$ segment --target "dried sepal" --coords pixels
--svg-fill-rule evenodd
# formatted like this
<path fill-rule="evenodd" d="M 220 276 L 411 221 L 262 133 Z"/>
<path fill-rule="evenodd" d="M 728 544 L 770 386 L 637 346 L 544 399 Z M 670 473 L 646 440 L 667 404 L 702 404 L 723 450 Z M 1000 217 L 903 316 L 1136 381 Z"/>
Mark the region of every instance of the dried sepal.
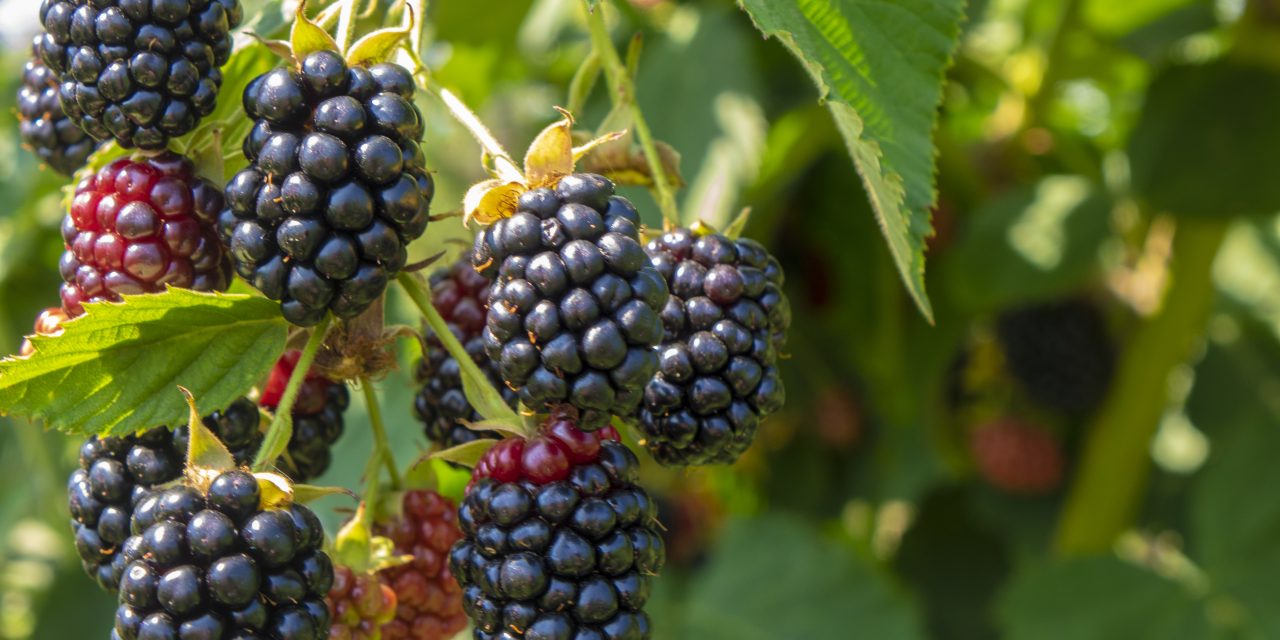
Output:
<path fill-rule="evenodd" d="M 519 197 L 528 189 L 523 182 L 508 182 L 495 178 L 478 183 L 470 188 L 464 198 L 464 223 L 469 225 L 472 220 L 486 225 L 516 213 Z"/>

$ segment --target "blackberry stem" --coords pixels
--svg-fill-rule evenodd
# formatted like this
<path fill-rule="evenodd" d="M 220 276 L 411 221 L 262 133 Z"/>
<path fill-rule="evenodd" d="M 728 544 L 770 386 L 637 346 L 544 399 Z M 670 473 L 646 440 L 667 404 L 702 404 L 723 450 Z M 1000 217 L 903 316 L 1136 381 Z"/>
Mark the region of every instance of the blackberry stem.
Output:
<path fill-rule="evenodd" d="M 327 313 L 319 324 L 315 327 L 302 352 L 295 368 L 292 372 L 262 444 L 254 460 L 253 467 L 254 471 L 264 471 L 286 450 L 292 435 L 292 410 L 302 385 L 331 324 L 332 316 Z"/>
<path fill-rule="evenodd" d="M 667 228 L 679 227 L 681 223 L 673 189 L 659 155 L 654 138 L 637 100 L 634 82 L 627 65 L 621 58 L 613 43 L 604 20 L 603 4 L 593 11 L 588 0 L 579 0 L 586 14 L 594 53 L 599 56 L 610 91 L 612 103 L 616 106 L 628 104 L 632 113 L 633 125 L 651 171 L 654 183 L 652 190 Z"/>
<path fill-rule="evenodd" d="M 450 329 L 446 322 L 432 304 L 430 292 L 420 278 L 413 274 L 401 273 L 397 280 L 423 315 L 428 325 L 449 354 L 456 359 L 461 369 L 464 392 L 468 401 L 486 421 L 499 423 L 512 433 L 526 433 L 523 421 L 503 400 L 500 392 L 494 387 Z"/>
<path fill-rule="evenodd" d="M 374 439 L 374 456 L 380 459 L 387 469 L 393 490 L 399 490 L 402 485 L 400 474 L 387 436 L 377 395 L 371 380 L 362 376 L 360 382 L 366 403 Z M 377 483 L 376 462 L 371 461 L 367 482 Z"/>
<path fill-rule="evenodd" d="M 1089 429 L 1077 475 L 1060 516 L 1054 545 L 1061 556 L 1100 553 L 1110 550 L 1117 537 L 1130 528 L 1144 496 L 1152 465 L 1149 448 L 1168 403 L 1170 373 L 1191 358 L 1202 336 L 1215 299 L 1211 268 L 1223 242 L 1229 219 L 1183 219 L 1179 220 L 1169 264 L 1169 285 L 1159 310 L 1136 330 L 1119 362 L 1112 388 Z"/>

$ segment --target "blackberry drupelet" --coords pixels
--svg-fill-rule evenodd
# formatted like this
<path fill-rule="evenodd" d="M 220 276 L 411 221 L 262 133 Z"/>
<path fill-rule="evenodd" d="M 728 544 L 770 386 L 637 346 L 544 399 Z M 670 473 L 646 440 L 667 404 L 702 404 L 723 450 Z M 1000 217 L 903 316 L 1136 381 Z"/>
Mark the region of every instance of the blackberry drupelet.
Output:
<path fill-rule="evenodd" d="M 158 492 L 140 506 L 133 520 L 133 536 L 125 543 L 123 555 L 128 562 L 121 580 L 113 640 L 150 640 L 154 638 L 317 640 L 327 637 L 331 617 L 324 599 L 334 583 L 333 565 L 322 549 L 325 534 L 316 515 L 302 505 L 263 508 L 257 478 L 244 471 L 226 471 L 212 480 L 206 494 L 185 485 Z"/>
<path fill-rule="evenodd" d="M 656 347 L 662 339 L 662 324 L 658 314 L 669 298 L 666 284 L 650 264 L 639 241 L 639 214 L 628 200 L 614 194 L 614 183 L 595 174 L 573 174 L 563 177 L 554 188 L 536 188 L 521 194 L 515 214 L 499 220 L 477 236 L 472 255 L 473 266 L 487 277 L 495 278 L 483 340 L 488 357 L 496 364 L 506 385 L 519 390 L 521 402 L 537 412 L 566 403 L 581 411 L 581 427 L 590 431 L 607 425 L 611 415 L 635 416 L 646 384 L 658 366 Z"/>
<path fill-rule="evenodd" d="M 640 421 L 648 451 L 663 465 L 730 464 L 750 447 L 761 420 L 781 408 L 786 395 L 776 364 L 778 351 L 783 347 L 790 322 L 790 306 L 781 289 L 784 277 L 779 263 L 760 244 L 748 239 L 731 240 L 720 234 L 700 234 L 677 228 L 650 242 L 646 250 L 673 293 L 661 314 L 665 330 L 659 369 L 646 388 Z"/>
<path fill-rule="evenodd" d="M 126 563 L 121 552 L 129 534 L 131 518 L 137 506 L 158 486 L 178 479 L 182 474 L 187 448 L 187 426 L 173 431 L 162 427 L 137 435 L 101 438 L 92 436 L 81 448 L 78 469 L 71 474 L 68 483 L 69 503 L 76 548 L 86 572 L 107 591 L 114 593 Z M 238 463 L 249 463 L 256 451 L 256 442 L 260 442 L 257 407 L 248 399 L 240 399 L 224 411 L 212 413 L 203 422 L 232 450 Z"/>
<path fill-rule="evenodd" d="M 1065 461 L 1061 443 L 1051 434 L 1039 426 L 1014 419 L 1004 419 L 977 427 L 971 435 L 970 447 L 980 475 L 991 487 L 1008 494 L 1030 496 L 1052 493 L 1061 486 L 1064 474 Z"/>
<path fill-rule="evenodd" d="M 379 640 L 386 637 L 382 627 L 394 619 L 397 609 L 397 594 L 389 587 L 383 584 L 374 573 L 358 573 L 347 567 L 337 566 L 333 585 L 326 598 L 331 623 L 324 636 L 330 640 Z"/>
<path fill-rule="evenodd" d="M 62 324 L 68 320 L 66 313 L 59 307 L 53 307 L 41 312 L 34 324 L 34 335 L 51 337 L 61 335 L 63 330 Z M 36 351 L 29 338 L 25 338 L 19 350 L 19 357 L 28 357 Z"/>
<path fill-rule="evenodd" d="M 167 151 L 150 159 L 119 159 L 79 183 L 68 214 L 63 220 L 62 233 L 66 248 L 60 262 L 63 307 L 71 318 L 83 314 L 83 302 L 120 301 L 122 294 L 162 293 L 167 285 L 201 291 L 221 291 L 229 285 L 231 274 L 230 262 L 213 226 L 224 202 L 219 188 L 195 175 L 191 161 Z"/>
<path fill-rule="evenodd" d="M 459 365 L 435 335 L 428 335 L 423 344 L 423 357 L 416 371 L 417 381 L 422 385 L 415 399 L 415 412 L 424 425 L 427 439 L 444 450 L 480 438 L 502 438 L 497 432 L 477 432 L 466 427 L 462 422 L 478 422 L 483 419 L 471 406 L 464 393 Z M 500 390 L 508 404 L 514 408 L 517 402 L 517 394 L 502 383 L 497 370 L 485 351 L 481 335 L 484 328 L 490 281 L 475 271 L 466 259 L 432 275 L 431 282 L 433 303 L 457 338 L 480 369 L 488 374 L 491 383 Z"/>
<path fill-rule="evenodd" d="M 664 563 L 664 545 L 657 530 L 656 505 L 636 482 L 638 462 L 610 427 L 586 434 L 569 419 L 552 417 L 541 433 L 531 439 L 509 438 L 491 448 L 477 467 L 458 518 L 465 537 L 454 546 L 450 559 L 451 570 L 463 588 L 464 608 L 475 624 L 475 639 L 641 639 L 650 637 L 650 621 L 642 609 L 649 595 L 650 579 Z"/>
<path fill-rule="evenodd" d="M 375 532 L 393 541 L 396 554 L 412 556 L 412 562 L 379 571 L 379 579 L 394 592 L 398 603 L 394 618 L 382 627 L 382 640 L 449 640 L 467 626 L 467 618 L 463 608 L 461 589 L 450 572 L 448 564 L 451 547 L 463 536 L 458 528 L 456 507 L 452 501 L 432 491 L 417 490 L 404 493 L 401 516 L 390 523 L 380 523 Z"/>
<path fill-rule="evenodd" d="M 20 135 L 23 145 L 37 155 L 46 165 L 65 175 L 71 175 L 85 164 L 86 160 L 99 144 L 87 135 L 77 124 L 66 116 L 58 98 L 58 81 L 54 73 L 37 56 L 27 62 L 23 69 L 22 84 L 17 95 L 17 109 Z"/>
<path fill-rule="evenodd" d="M 164 150 L 169 140 L 193 131 L 201 119 L 213 112 L 222 80 L 221 69 L 232 53 L 231 29 L 239 25 L 244 13 L 237 0 L 44 0 L 39 13 L 45 32 L 35 40 L 39 58 L 58 76 L 61 107 L 84 131 L 97 140 L 113 139 L 123 147 L 150 150 Z"/>
<path fill-rule="evenodd" d="M 1115 348 L 1100 309 L 1087 300 L 1073 299 L 1007 311 L 997 319 L 997 334 L 1010 371 L 1034 402 L 1072 416 L 1087 416 L 1099 407 L 1109 389 L 1116 358 Z"/>
<path fill-rule="evenodd" d="M 350 401 L 349 391 L 345 385 L 308 372 L 292 410 L 293 432 L 285 455 L 277 461 L 277 468 L 295 482 L 304 483 L 316 479 L 328 469 L 332 461 L 332 448 L 344 431 L 344 415 Z M 260 405 L 274 411 L 301 356 L 300 351 L 288 351 L 275 365 L 259 400 Z"/>
<path fill-rule="evenodd" d="M 244 92 L 244 106 L 256 124 L 243 146 L 251 165 L 233 178 L 226 188 L 228 208 L 220 216 L 220 230 L 230 247 L 237 272 L 267 297 L 281 302 L 284 318 L 299 326 L 315 325 L 330 311 L 340 318 L 355 317 L 370 306 L 407 262 L 407 245 L 422 235 L 428 223 L 434 186 L 419 145 L 423 132 L 423 118 L 412 101 L 415 88 L 410 72 L 395 64 L 349 67 L 336 52 L 321 51 L 306 56 L 299 72 L 280 67 L 252 81 Z"/>

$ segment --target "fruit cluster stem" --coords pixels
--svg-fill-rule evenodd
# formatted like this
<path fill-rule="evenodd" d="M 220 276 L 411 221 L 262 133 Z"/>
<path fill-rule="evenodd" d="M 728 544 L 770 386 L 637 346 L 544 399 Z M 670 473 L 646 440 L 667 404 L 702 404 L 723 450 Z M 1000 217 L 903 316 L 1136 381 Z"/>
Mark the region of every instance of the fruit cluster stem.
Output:
<path fill-rule="evenodd" d="M 630 109 L 636 134 L 649 165 L 653 180 L 653 192 L 665 223 L 669 227 L 679 227 L 681 222 L 672 184 L 657 150 L 656 142 L 636 98 L 636 91 L 631 73 L 615 47 L 605 23 L 603 6 L 592 9 L 588 0 L 579 0 L 586 14 L 594 53 L 599 57 L 611 94 L 612 101 L 615 106 L 627 105 Z"/>
<path fill-rule="evenodd" d="M 1059 554 L 1070 555 L 1107 552 L 1132 522 L 1146 488 L 1151 466 L 1149 447 L 1168 405 L 1168 374 L 1191 357 L 1203 333 L 1215 297 L 1211 269 L 1223 241 L 1228 223 L 1224 220 L 1185 220 L 1178 223 L 1169 270 L 1170 285 L 1165 293 L 1162 308 L 1134 333 L 1129 347 L 1121 358 L 1113 385 L 1090 430 L 1076 479 L 1068 497 L 1058 527 L 1055 545 Z"/>
<path fill-rule="evenodd" d="M 360 383 L 365 399 L 374 439 L 374 450 L 373 455 L 385 465 L 388 472 L 393 490 L 399 490 L 402 485 L 400 474 L 389 443 L 376 391 L 371 380 L 366 377 L 361 377 Z M 370 463 L 370 476 L 366 481 L 376 483 L 376 463 Z"/>
<path fill-rule="evenodd" d="M 286 448 L 292 435 L 292 410 L 302 385 L 322 344 L 332 320 L 332 316 L 326 315 L 324 319 L 314 328 L 290 377 L 262 444 L 252 466 L 257 471 L 265 471 Z"/>

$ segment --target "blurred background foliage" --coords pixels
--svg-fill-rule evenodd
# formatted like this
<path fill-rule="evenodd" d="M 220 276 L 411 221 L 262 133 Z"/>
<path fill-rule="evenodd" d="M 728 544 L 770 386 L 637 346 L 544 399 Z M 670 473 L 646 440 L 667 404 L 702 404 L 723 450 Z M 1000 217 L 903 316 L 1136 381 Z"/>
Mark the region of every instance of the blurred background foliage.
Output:
<path fill-rule="evenodd" d="M 1280 161 L 1280 4 L 1270 0 L 971 0 L 947 83 L 936 137 L 939 191 L 926 275 L 937 323 L 922 320 L 901 283 L 840 136 L 807 76 L 777 40 L 765 40 L 731 0 L 632 0 L 610 15 L 617 41 L 642 34 L 638 97 L 654 133 L 682 154 L 682 210 L 723 225 L 745 205 L 753 209 L 745 234 L 768 243 L 784 262 L 796 319 L 784 368 L 790 401 L 735 467 L 692 471 L 646 470 L 646 483 L 663 496 L 670 560 L 650 607 L 657 638 L 1093 639 L 1280 638 L 1280 464 L 1280 182 L 1273 174 Z M 432 3 L 427 61 L 436 83 L 460 94 L 516 150 L 551 119 L 590 43 L 573 0 L 438 0 Z M 80 443 L 0 417 L 0 639 L 103 637 L 115 605 L 82 575 L 71 546 L 63 487 Z M 0 130 L 0 345 L 14 352 L 38 311 L 57 302 L 61 180 L 19 149 L 13 115 Z M 1082 410 L 1054 410 L 1018 381 L 1000 341 L 1000 319 L 1016 309 L 1053 302 L 1096 310 L 1119 358 L 1097 378 L 1102 399 Z M 1061 457 L 1059 470 L 1036 495 L 1006 491 L 974 457 L 975 434 L 1002 420 L 1031 424 Z M 456 210 L 466 186 L 480 178 L 477 147 L 434 98 L 425 96 L 430 164 L 438 171 L 437 211 Z M 0 111 L 10 115 L 39 2 L 5 0 Z M 412 418 L 411 350 L 405 350 L 402 369 L 381 385 L 397 451 L 423 449 L 420 425 Z M 370 444 L 364 409 L 356 402 L 327 483 L 356 486 Z M 414 253 L 458 252 L 467 232 L 456 219 L 435 223 Z M 578 119 L 593 128 L 609 110 L 598 91 Z M 651 228 L 661 224 L 651 198 L 636 190 Z M 335 524 L 344 505 L 333 499 L 319 509 Z M 1045 329 L 1040 337 L 1069 346 L 1068 338 Z M 394 296 L 392 312 L 411 317 Z"/>

